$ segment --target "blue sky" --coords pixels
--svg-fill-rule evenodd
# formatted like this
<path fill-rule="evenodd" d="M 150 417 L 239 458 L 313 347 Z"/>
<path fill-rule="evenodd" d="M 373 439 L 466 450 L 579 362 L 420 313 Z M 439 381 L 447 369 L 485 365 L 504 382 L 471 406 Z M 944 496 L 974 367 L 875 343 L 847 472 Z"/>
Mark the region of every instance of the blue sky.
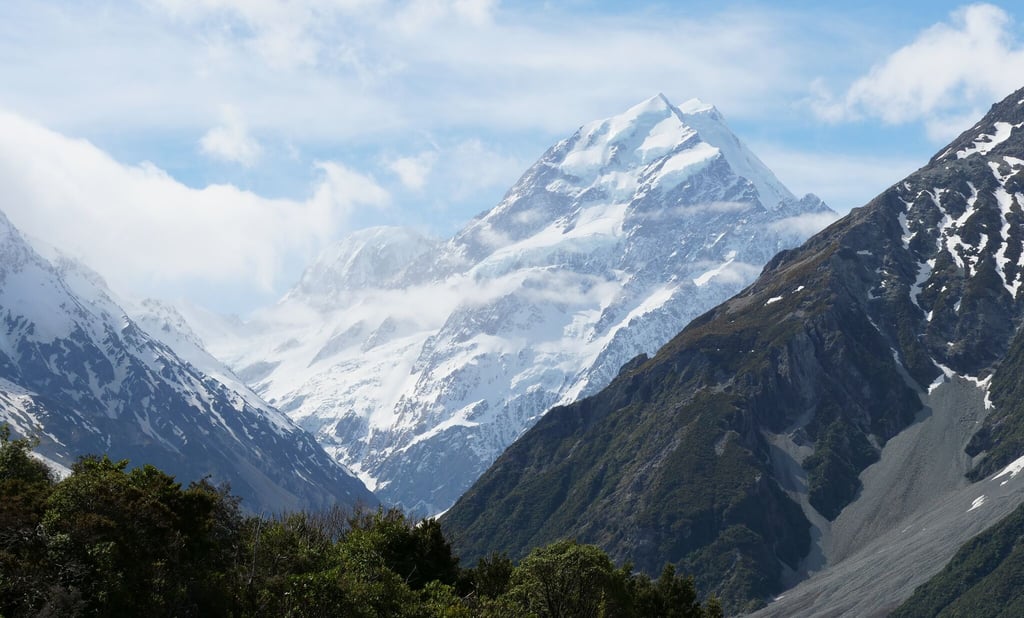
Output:
<path fill-rule="evenodd" d="M 996 101 L 1024 84 L 1024 11 L 1018 3 L 896 2 L 503 2 L 496 0 L 154 0 L 93 2 L 10 2 L 0 4 L 0 178 L 6 189 L 0 208 L 25 232 L 86 260 L 126 296 L 182 297 L 224 311 L 244 312 L 278 298 L 322 248 L 353 230 L 370 225 L 408 225 L 444 237 L 490 206 L 546 148 L 588 121 L 617 113 L 660 91 L 678 103 L 695 96 L 718 106 L 733 129 L 795 193 L 816 192 L 841 213 L 864 202 L 918 166 Z"/>

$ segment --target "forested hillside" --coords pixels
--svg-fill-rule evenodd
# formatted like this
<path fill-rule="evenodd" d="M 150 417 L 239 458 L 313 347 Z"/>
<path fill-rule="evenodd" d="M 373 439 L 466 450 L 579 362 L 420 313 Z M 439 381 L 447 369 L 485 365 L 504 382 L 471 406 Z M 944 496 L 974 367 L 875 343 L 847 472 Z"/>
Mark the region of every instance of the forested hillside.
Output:
<path fill-rule="evenodd" d="M 151 465 L 128 469 L 128 462 L 93 456 L 81 458 L 67 478 L 57 481 L 45 464 L 32 457 L 28 440 L 12 440 L 6 426 L 0 432 L 0 616 L 243 616 L 448 617 L 721 616 L 721 610 L 714 599 L 701 606 L 691 579 L 679 575 L 668 565 L 657 580 L 633 573 L 629 564 L 617 569 L 601 549 L 567 540 L 537 549 L 517 565 L 495 553 L 472 568 L 462 568 L 435 520 L 410 521 L 398 510 L 303 512 L 271 518 L 241 516 L 238 498 L 204 480 L 185 486 Z"/>

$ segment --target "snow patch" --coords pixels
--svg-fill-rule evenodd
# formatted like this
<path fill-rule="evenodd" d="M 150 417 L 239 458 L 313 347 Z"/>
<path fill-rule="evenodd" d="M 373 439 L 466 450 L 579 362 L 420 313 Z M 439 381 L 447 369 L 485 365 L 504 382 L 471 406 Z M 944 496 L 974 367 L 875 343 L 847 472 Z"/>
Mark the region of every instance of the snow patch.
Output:
<path fill-rule="evenodd" d="M 1024 455 L 1008 465 L 1000 472 L 993 476 L 990 480 L 996 480 L 1005 476 L 1009 477 L 1000 484 L 1005 485 L 1024 469 Z"/>
<path fill-rule="evenodd" d="M 767 300 L 764 304 L 766 306 L 770 305 L 783 299 L 783 296 L 776 296 Z"/>
<path fill-rule="evenodd" d="M 911 233 L 907 217 L 905 212 L 901 212 L 898 216 L 898 220 L 901 226 L 902 230 L 901 238 L 904 249 L 909 249 L 909 244 L 916 234 L 917 232 Z"/>
<path fill-rule="evenodd" d="M 1007 267 L 1009 260 L 1006 254 L 1009 247 L 1011 224 L 1009 219 L 1014 201 L 1014 196 L 1007 192 L 1005 188 L 1001 187 L 996 189 L 994 193 L 1000 208 L 1001 225 L 1000 236 L 1002 242 L 995 255 L 997 270 L 1003 282 L 1005 289 L 1010 293 L 1011 297 L 1016 298 L 1021 285 L 1020 272 L 1012 279 L 1007 272 Z"/>
<path fill-rule="evenodd" d="M 968 512 L 972 511 L 978 508 L 984 504 L 986 500 L 986 495 L 982 495 L 973 500 L 971 507 L 966 511 Z"/>
<path fill-rule="evenodd" d="M 1024 123 L 1015 125 L 1005 122 L 994 122 L 995 133 L 991 134 L 983 134 L 977 137 L 971 147 L 961 150 L 957 152 L 957 158 L 962 159 L 975 154 L 986 155 L 995 147 L 1009 139 L 1014 129 L 1020 127 Z"/>
<path fill-rule="evenodd" d="M 918 265 L 918 272 L 914 283 L 910 289 L 910 300 L 917 308 L 923 310 L 919 303 L 919 297 L 923 290 L 923 286 L 930 277 L 935 264 L 935 259 L 931 259 L 923 262 Z M 926 312 L 926 316 L 930 322 L 930 312 Z"/>
<path fill-rule="evenodd" d="M 962 254 L 965 249 L 974 249 L 963 241 L 958 232 L 976 212 L 976 205 L 979 195 L 979 190 L 971 183 L 967 183 L 972 193 L 967 198 L 967 204 L 965 210 L 957 219 L 953 220 L 948 213 L 943 210 L 943 217 L 939 224 L 937 240 L 939 250 L 944 250 L 948 252 L 959 268 L 965 269 L 968 277 L 972 277 L 979 257 L 975 251 L 973 255 L 968 254 L 965 258 Z"/>
<path fill-rule="evenodd" d="M 1006 182 L 1015 172 L 1012 164 L 1010 165 L 1011 169 L 1009 173 L 1003 175 L 1000 171 L 1000 166 L 998 162 L 989 160 L 988 165 L 993 174 L 993 175 L 1000 185 L 1005 185 Z M 1007 159 L 1005 156 L 1003 160 Z"/>

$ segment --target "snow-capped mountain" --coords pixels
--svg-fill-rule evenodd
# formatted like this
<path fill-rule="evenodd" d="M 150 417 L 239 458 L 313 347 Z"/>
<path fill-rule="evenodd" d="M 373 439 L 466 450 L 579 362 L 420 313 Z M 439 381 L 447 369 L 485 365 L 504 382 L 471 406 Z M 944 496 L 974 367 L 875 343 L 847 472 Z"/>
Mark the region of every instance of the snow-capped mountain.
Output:
<path fill-rule="evenodd" d="M 604 387 L 627 361 L 641 353 L 653 353 L 690 320 L 751 282 L 765 262 L 780 249 L 794 245 L 835 217 L 817 197 L 795 198 L 729 130 L 717 109 L 694 99 L 676 108 L 660 94 L 612 118 L 589 123 L 545 153 L 493 208 L 442 243 L 399 228 L 363 230 L 325 253 L 277 305 L 256 315 L 236 337 L 203 333 L 213 352 L 259 393 L 315 435 L 327 450 L 358 473 L 381 498 L 426 513 L 447 508 L 487 467 L 500 452 L 553 405 L 572 401 Z"/>
<path fill-rule="evenodd" d="M 9 423 L 17 434 L 40 436 L 39 454 L 66 467 L 83 454 L 108 454 L 114 459 L 127 458 L 135 465 L 152 462 L 185 482 L 211 476 L 215 482 L 227 481 L 248 510 L 278 512 L 288 509 L 324 507 L 333 504 L 377 503 L 362 483 L 324 452 L 311 436 L 261 399 L 204 350 L 198 338 L 188 330 L 181 317 L 154 302 L 143 303 L 141 323 L 131 319 L 98 275 L 76 261 L 59 255 L 47 260 L 30 245 L 0 212 L 0 421 Z M 189 353 L 178 356 L 169 346 Z"/>
<path fill-rule="evenodd" d="M 1001 102 L 926 165 L 805 242 L 772 258 L 754 284 L 690 323 L 652 358 L 632 363 L 606 388 L 589 398 L 550 411 L 512 445 L 441 519 L 457 553 L 469 562 L 497 549 L 515 558 L 556 539 L 571 538 L 600 545 L 614 558 L 655 575 L 668 562 L 694 575 L 698 589 L 719 596 L 729 614 L 746 614 L 767 604 L 758 616 L 884 616 L 914 593 L 923 611 L 903 615 L 957 615 L 942 607 L 963 593 L 962 615 L 995 615 L 974 609 L 966 591 L 1003 559 L 993 548 L 1019 545 L 1019 527 L 996 541 L 982 537 L 964 548 L 987 548 L 985 561 L 950 563 L 951 571 L 921 594 L 913 591 L 952 559 L 956 548 L 1024 504 L 1024 257 L 1024 92 L 1022 88 Z M 999 579 L 1005 587 L 1021 580 L 1019 553 Z"/>

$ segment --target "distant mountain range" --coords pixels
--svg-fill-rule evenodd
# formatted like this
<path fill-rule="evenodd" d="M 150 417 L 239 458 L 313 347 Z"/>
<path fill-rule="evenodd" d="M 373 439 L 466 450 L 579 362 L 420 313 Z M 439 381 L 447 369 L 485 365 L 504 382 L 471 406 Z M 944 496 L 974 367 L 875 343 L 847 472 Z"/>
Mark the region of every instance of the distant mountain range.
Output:
<path fill-rule="evenodd" d="M 214 482 L 228 482 L 247 510 L 274 513 L 302 508 L 317 509 L 334 505 L 378 504 L 376 499 L 354 475 L 327 455 L 313 438 L 261 399 L 202 348 L 173 310 L 149 301 L 135 311 L 125 311 L 98 275 L 76 261 L 59 255 L 46 259 L 30 245 L 0 212 L 0 422 L 7 422 L 17 435 L 36 436 L 42 441 L 36 451 L 58 467 L 68 467 L 83 454 L 102 454 L 129 459 L 132 465 L 155 464 L 185 483 L 210 476 Z M 190 353 L 179 357 L 168 344 Z M 142 314 L 140 321 L 129 317 L 130 312 Z"/>
<path fill-rule="evenodd" d="M 607 388 L 575 403 L 554 408 L 516 441 L 441 520 L 466 561 L 498 549 L 517 557 L 536 546 L 567 536 L 601 545 L 615 557 L 654 573 L 667 561 L 697 575 L 698 589 L 719 594 L 733 613 L 763 608 L 763 615 L 885 615 L 946 564 L 960 545 L 1009 513 L 1024 500 L 1018 456 L 1024 455 L 1024 295 L 1024 93 L 1023 89 L 1005 99 L 922 168 L 796 248 L 773 257 L 753 285 L 694 320 L 652 358 L 640 357 L 627 364 Z"/>
<path fill-rule="evenodd" d="M 694 99 L 676 107 L 659 94 L 619 115 L 590 123 L 545 152 L 494 208 L 477 217 L 447 241 L 434 241 L 410 230 L 395 228 L 364 229 L 325 252 L 281 301 L 242 325 L 188 315 L 203 341 L 252 388 L 314 435 L 330 453 L 360 475 L 382 500 L 422 513 L 446 510 L 514 439 L 553 405 L 570 402 L 603 388 L 635 355 L 655 352 L 690 320 L 745 287 L 777 251 L 797 244 L 836 216 L 814 195 L 798 199 L 729 131 L 717 109 Z"/>

